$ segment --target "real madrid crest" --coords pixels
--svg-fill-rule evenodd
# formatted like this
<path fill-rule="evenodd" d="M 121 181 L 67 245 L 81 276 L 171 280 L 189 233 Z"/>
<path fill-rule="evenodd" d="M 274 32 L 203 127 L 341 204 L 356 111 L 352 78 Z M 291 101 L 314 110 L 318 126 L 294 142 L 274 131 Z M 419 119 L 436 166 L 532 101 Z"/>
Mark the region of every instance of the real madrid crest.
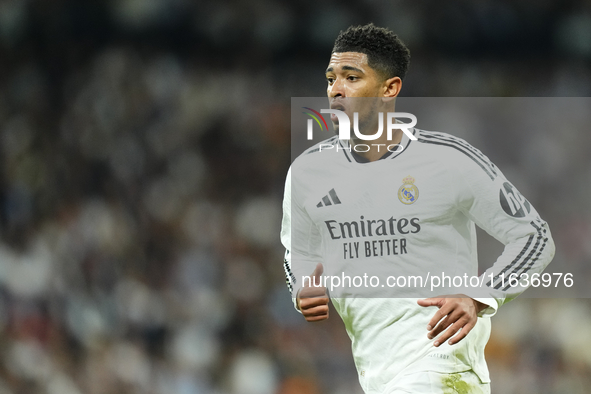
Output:
<path fill-rule="evenodd" d="M 399 188 L 398 193 L 398 197 L 400 201 L 404 204 L 410 205 L 417 201 L 419 195 L 419 191 L 415 184 L 414 186 L 415 179 L 411 176 L 408 176 L 403 179 L 403 185 Z"/>

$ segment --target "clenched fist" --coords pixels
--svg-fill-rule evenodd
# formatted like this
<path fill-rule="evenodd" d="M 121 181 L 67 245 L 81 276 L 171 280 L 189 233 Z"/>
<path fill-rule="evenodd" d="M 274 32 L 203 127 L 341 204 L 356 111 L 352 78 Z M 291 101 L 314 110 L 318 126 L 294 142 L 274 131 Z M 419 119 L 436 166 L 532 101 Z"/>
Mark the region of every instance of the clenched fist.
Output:
<path fill-rule="evenodd" d="M 298 308 L 308 322 L 315 322 L 328 319 L 329 315 L 329 299 L 326 287 L 316 287 L 312 284 L 321 284 L 323 271 L 323 267 L 321 263 L 318 263 L 310 278 L 299 291 L 296 298 Z"/>

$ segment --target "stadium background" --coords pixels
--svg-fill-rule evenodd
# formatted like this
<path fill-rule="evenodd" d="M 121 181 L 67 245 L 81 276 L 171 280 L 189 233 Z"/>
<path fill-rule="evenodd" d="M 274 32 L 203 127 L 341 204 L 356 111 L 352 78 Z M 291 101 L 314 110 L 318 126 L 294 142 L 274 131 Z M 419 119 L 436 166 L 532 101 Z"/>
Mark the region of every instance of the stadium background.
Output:
<path fill-rule="evenodd" d="M 0 12 L 0 394 L 156 393 L 201 394 L 360 394 L 345 331 L 336 314 L 324 324 L 308 325 L 292 308 L 283 277 L 282 250 L 278 236 L 284 177 L 290 161 L 289 106 L 291 96 L 324 96 L 324 71 L 336 33 L 350 24 L 373 22 L 396 30 L 412 51 L 411 68 L 402 93 L 407 96 L 588 96 L 591 92 L 591 3 L 580 1 L 450 1 L 336 2 L 140 0 L 2 0 Z M 588 393 L 591 386 L 591 304 L 588 299 L 541 300 L 523 299 L 505 306 L 493 321 L 493 336 L 487 349 L 495 394 Z M 591 166 L 588 134 L 565 130 L 536 139 L 536 130 L 526 130 L 520 146 L 509 148 L 501 142 L 480 147 L 517 184 L 550 224 L 558 249 L 554 264 L 568 262 L 588 266 L 591 259 Z M 485 258 L 500 249 L 486 244 Z M 494 141 L 511 138 L 501 129 Z"/>

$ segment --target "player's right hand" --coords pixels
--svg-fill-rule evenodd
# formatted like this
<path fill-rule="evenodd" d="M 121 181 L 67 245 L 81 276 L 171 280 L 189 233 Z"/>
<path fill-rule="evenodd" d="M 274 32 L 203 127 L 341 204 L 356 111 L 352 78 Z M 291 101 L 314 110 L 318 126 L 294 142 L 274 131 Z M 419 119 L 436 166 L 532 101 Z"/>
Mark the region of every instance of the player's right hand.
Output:
<path fill-rule="evenodd" d="M 312 285 L 312 282 L 316 284 L 321 284 L 321 277 L 323 273 L 323 267 L 321 263 L 318 263 L 314 271 L 310 276 L 311 282 L 306 284 L 299 291 L 296 298 L 298 307 L 307 321 L 310 322 L 315 322 L 328 319 L 329 315 L 329 299 L 326 287 L 316 287 Z"/>

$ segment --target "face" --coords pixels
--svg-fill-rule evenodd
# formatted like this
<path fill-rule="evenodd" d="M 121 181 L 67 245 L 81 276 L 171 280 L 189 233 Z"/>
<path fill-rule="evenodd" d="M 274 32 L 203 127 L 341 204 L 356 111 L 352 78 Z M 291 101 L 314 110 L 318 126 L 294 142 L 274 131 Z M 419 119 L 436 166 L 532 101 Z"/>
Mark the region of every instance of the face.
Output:
<path fill-rule="evenodd" d="M 376 131 L 378 123 L 377 113 L 387 97 L 396 97 L 400 89 L 401 83 L 400 78 L 396 77 L 386 80 L 368 65 L 367 55 L 359 52 L 342 52 L 333 53 L 326 71 L 327 87 L 327 93 L 331 108 L 343 110 L 353 122 L 353 112 L 359 112 L 359 127 L 362 133 L 365 129 L 369 134 Z M 335 115 L 330 115 L 336 131 L 338 129 L 338 120 Z M 352 100 L 350 98 L 363 98 Z"/>

